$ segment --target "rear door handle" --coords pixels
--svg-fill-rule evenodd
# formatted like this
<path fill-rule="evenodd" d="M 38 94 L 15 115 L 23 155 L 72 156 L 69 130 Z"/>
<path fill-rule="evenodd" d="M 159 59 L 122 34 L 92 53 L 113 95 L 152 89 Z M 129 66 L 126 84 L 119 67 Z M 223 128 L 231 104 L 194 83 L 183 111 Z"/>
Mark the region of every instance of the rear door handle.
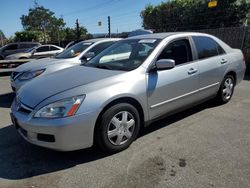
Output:
<path fill-rule="evenodd" d="M 192 68 L 191 67 L 188 71 L 189 76 L 190 75 L 194 74 L 199 70 Z"/>
<path fill-rule="evenodd" d="M 227 63 L 227 60 L 225 59 L 221 59 L 220 63 L 223 64 Z"/>

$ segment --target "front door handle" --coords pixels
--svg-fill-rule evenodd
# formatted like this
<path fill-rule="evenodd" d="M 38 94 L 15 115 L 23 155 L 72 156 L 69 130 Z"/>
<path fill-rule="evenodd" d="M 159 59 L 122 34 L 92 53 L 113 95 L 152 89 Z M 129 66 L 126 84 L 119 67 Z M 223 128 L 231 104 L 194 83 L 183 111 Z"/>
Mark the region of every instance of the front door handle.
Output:
<path fill-rule="evenodd" d="M 227 60 L 225 59 L 221 59 L 220 63 L 223 64 L 227 63 Z"/>
<path fill-rule="evenodd" d="M 189 76 L 190 75 L 194 74 L 199 70 L 192 68 L 191 67 L 188 71 Z"/>

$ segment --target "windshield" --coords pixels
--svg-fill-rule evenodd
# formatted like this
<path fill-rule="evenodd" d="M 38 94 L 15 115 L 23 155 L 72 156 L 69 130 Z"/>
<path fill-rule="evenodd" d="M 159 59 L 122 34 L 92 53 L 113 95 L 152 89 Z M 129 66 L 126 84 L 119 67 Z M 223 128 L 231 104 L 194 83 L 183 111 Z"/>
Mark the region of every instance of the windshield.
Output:
<path fill-rule="evenodd" d="M 128 71 L 133 70 L 140 66 L 146 59 L 157 45 L 160 41 L 156 39 L 127 39 L 129 40 L 125 40 L 118 42 L 105 50 L 94 58 L 85 64 L 83 65 L 86 66 L 94 67 L 113 70 L 121 70 Z"/>
<path fill-rule="evenodd" d="M 33 47 L 29 49 L 24 52 L 29 53 L 33 51 L 36 47 Z"/>
<path fill-rule="evenodd" d="M 76 44 L 65 50 L 61 53 L 54 57 L 57 59 L 62 59 L 73 58 L 79 55 L 86 49 L 91 45 L 94 43 L 88 42 L 80 42 Z"/>

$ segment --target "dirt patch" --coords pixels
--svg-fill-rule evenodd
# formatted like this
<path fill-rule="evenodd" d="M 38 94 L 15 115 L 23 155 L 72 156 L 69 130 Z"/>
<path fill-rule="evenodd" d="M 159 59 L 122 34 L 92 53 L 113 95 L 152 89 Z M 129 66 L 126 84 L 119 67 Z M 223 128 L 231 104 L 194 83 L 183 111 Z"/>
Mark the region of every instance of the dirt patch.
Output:
<path fill-rule="evenodd" d="M 156 156 L 157 157 L 150 158 L 145 161 L 137 166 L 133 167 L 129 170 L 128 174 L 121 174 L 114 178 L 113 181 L 106 186 L 104 187 L 127 187 L 131 188 L 136 187 L 154 187 L 160 183 L 162 176 L 164 176 L 166 170 L 166 166 L 162 157 Z"/>

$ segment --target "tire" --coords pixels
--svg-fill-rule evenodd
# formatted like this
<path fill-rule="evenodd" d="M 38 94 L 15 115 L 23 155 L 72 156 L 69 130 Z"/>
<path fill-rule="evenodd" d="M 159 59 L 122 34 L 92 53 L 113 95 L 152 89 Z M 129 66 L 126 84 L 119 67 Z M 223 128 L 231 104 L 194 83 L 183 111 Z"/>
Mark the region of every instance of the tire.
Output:
<path fill-rule="evenodd" d="M 4 57 L 0 56 L 0 60 L 4 60 Z"/>
<path fill-rule="evenodd" d="M 140 128 L 140 119 L 139 114 L 136 108 L 130 104 L 126 103 L 120 103 L 116 104 L 105 111 L 101 117 L 100 123 L 96 125 L 95 137 L 95 141 L 97 145 L 100 149 L 106 153 L 115 153 L 123 150 L 129 147 L 132 142 L 136 139 Z"/>
<path fill-rule="evenodd" d="M 235 84 L 235 80 L 233 76 L 231 75 L 226 75 L 223 80 L 222 82 L 219 90 L 216 97 L 216 101 L 220 104 L 224 104 L 228 102 L 229 102 L 233 95 Z"/>
<path fill-rule="evenodd" d="M 29 59 L 26 57 L 21 57 L 18 59 Z"/>

